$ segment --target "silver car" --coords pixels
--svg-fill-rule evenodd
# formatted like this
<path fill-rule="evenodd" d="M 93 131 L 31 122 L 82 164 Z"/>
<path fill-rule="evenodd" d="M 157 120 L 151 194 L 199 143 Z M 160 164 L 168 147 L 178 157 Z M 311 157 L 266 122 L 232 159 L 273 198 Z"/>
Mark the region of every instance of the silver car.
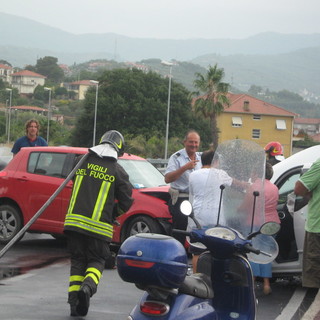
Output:
<path fill-rule="evenodd" d="M 279 189 L 278 213 L 281 220 L 281 229 L 276 237 L 279 247 L 279 254 L 273 263 L 273 277 L 288 277 L 302 274 L 302 258 L 305 229 L 304 230 L 308 208 L 307 201 L 301 197 L 296 197 L 293 192 L 294 188 L 296 182 L 303 173 L 308 170 L 314 161 L 320 158 L 320 144 L 306 149 L 295 154 L 273 166 L 274 174 L 271 181 L 277 185 Z"/>

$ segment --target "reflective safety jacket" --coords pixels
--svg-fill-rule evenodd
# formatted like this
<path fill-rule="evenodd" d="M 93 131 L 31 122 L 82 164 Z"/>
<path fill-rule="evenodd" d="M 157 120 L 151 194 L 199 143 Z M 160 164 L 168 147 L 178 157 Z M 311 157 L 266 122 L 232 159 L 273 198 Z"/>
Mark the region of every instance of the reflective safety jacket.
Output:
<path fill-rule="evenodd" d="M 132 187 L 129 181 L 129 177 L 122 167 L 118 164 L 116 159 L 109 157 L 99 157 L 92 152 L 76 172 L 71 196 L 67 213 L 64 225 L 64 232 L 74 231 L 111 242 L 113 234 L 112 215 L 116 198 L 118 201 L 118 205 L 122 210 L 127 211 L 130 207 L 133 201 L 131 197 L 132 193 Z"/>

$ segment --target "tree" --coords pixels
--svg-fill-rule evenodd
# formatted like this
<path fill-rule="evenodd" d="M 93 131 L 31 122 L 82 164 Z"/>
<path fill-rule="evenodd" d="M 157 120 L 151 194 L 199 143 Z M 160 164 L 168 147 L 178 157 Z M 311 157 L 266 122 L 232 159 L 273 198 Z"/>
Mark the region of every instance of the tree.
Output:
<path fill-rule="evenodd" d="M 63 80 L 64 76 L 64 73 L 62 69 L 57 65 L 58 59 L 50 56 L 46 56 L 46 57 L 38 59 L 35 68 L 35 70 L 30 70 L 36 72 L 47 77 L 50 80 L 55 83 L 59 83 Z"/>
<path fill-rule="evenodd" d="M 193 104 L 193 108 L 196 113 L 200 113 L 206 118 L 210 118 L 210 123 L 212 135 L 213 148 L 216 149 L 218 142 L 218 138 L 217 117 L 222 111 L 223 113 L 225 107 L 229 107 L 230 102 L 227 96 L 229 88 L 229 84 L 222 82 L 224 75 L 224 69 L 217 67 L 216 63 L 214 67 L 210 66 L 205 76 L 199 73 L 195 73 L 197 78 L 194 82 L 194 87 L 200 90 L 194 93 L 198 96 L 194 100 Z"/>
<path fill-rule="evenodd" d="M 105 131 L 112 129 L 118 130 L 125 136 L 126 140 L 130 140 L 134 141 L 134 137 L 142 136 L 145 142 L 141 147 L 141 155 L 149 155 L 150 143 L 156 145 L 157 151 L 157 157 L 160 150 L 164 150 L 167 112 L 168 86 L 168 80 L 153 72 L 145 73 L 136 69 L 131 70 L 127 69 L 115 69 L 110 71 L 105 71 L 102 76 L 98 79 L 99 85 L 97 111 L 96 142 L 100 138 Z M 208 145 L 210 140 L 210 129 L 207 122 L 203 119 L 198 118 L 193 114 L 188 90 L 176 82 L 172 81 L 171 92 L 169 138 L 178 137 L 182 140 L 185 134 L 188 129 L 193 129 L 201 132 L 201 137 L 204 147 Z M 79 118 L 73 133 L 72 145 L 85 147 L 92 146 L 93 132 L 93 125 L 95 102 L 95 88 L 91 88 L 87 92 L 84 102 L 84 111 Z M 169 152 L 177 151 L 169 149 Z M 161 146 L 159 141 L 162 141 Z"/>
<path fill-rule="evenodd" d="M 253 96 L 258 97 L 260 93 L 261 95 L 263 92 L 263 88 L 260 86 L 255 85 L 251 85 L 251 86 L 248 91 L 249 94 Z"/>
<path fill-rule="evenodd" d="M 2 64 L 12 67 L 12 65 L 8 62 L 6 60 L 0 59 L 0 64 Z"/>

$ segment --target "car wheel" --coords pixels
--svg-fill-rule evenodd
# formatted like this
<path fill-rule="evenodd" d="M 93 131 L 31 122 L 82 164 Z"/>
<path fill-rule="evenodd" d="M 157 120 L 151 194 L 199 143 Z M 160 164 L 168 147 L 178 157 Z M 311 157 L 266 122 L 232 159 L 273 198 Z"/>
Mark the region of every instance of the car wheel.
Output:
<path fill-rule="evenodd" d="M 2 244 L 6 244 L 11 241 L 20 230 L 21 230 L 22 226 L 22 219 L 19 211 L 16 207 L 9 205 L 0 205 L 0 243 Z"/>
<path fill-rule="evenodd" d="M 143 216 L 138 216 L 133 219 L 128 226 L 127 231 L 126 238 L 127 238 L 138 233 L 161 233 L 162 229 L 157 221 L 149 217 Z"/>

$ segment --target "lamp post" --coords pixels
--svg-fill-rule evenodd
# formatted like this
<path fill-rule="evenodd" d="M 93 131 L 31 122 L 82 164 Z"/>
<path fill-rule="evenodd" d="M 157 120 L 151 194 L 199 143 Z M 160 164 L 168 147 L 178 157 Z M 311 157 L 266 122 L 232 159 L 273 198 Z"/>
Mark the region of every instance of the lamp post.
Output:
<path fill-rule="evenodd" d="M 93 146 L 95 146 L 96 134 L 96 129 L 97 113 L 97 109 L 98 93 L 99 81 L 91 80 L 90 79 L 90 83 L 95 84 L 96 88 L 95 104 L 94 113 L 94 120 L 93 137 Z"/>
<path fill-rule="evenodd" d="M 11 119 L 11 115 L 12 99 L 12 89 L 10 88 L 6 88 L 6 91 L 10 92 L 9 105 L 8 116 L 8 120 L 7 137 L 7 142 L 9 145 L 10 141 L 10 131 Z"/>
<path fill-rule="evenodd" d="M 169 123 L 170 105 L 171 85 L 172 71 L 172 69 L 173 63 L 165 61 L 161 61 L 161 63 L 162 65 L 170 67 L 169 72 L 169 81 L 168 94 L 167 113 L 166 129 L 165 146 L 165 154 L 164 158 L 165 160 L 167 159 L 168 147 L 168 143 L 169 127 Z"/>
<path fill-rule="evenodd" d="M 6 99 L 6 107 L 5 111 L 6 109 L 5 113 L 6 123 L 5 131 L 5 135 L 7 135 L 8 131 L 8 107 L 9 99 Z"/>
<path fill-rule="evenodd" d="M 49 137 L 50 123 L 51 113 L 50 115 L 51 109 L 51 98 L 52 88 L 44 87 L 45 92 L 46 91 L 49 91 L 48 107 L 47 122 L 47 143 L 49 146 Z"/>

